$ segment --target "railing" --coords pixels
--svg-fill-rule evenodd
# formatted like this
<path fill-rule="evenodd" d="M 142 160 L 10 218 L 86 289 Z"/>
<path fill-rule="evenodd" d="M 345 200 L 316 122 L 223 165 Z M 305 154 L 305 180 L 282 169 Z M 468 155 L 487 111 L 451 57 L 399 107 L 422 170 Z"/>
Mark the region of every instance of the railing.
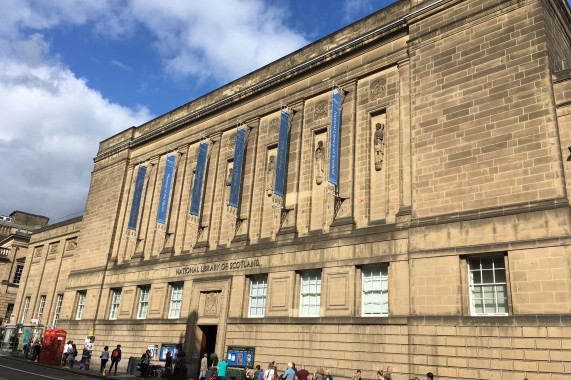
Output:
<path fill-rule="evenodd" d="M 1 247 L 0 250 L 0 256 L 9 256 L 10 250 L 12 249 L 8 248 Z"/>

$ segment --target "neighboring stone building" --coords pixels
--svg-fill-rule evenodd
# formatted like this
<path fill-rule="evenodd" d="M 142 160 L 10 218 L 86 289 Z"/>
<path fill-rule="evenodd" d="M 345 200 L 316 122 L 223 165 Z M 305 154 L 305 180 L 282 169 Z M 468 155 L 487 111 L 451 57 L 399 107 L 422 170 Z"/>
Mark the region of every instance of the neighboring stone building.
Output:
<path fill-rule="evenodd" d="M 254 365 L 276 360 L 282 371 L 287 361 L 329 368 L 336 377 L 347 378 L 359 367 L 365 378 L 374 378 L 377 369 L 391 365 L 398 380 L 432 371 L 438 378 L 493 379 L 562 379 L 571 373 L 571 227 L 569 150 L 571 143 L 571 69 L 571 11 L 565 0 L 444 0 L 436 1 L 402 0 L 339 31 L 148 123 L 124 131 L 100 143 L 83 219 L 35 234 L 16 310 L 19 321 L 28 319 L 45 299 L 44 315 L 49 322 L 59 310 L 57 325 L 79 342 L 94 328 L 96 350 L 121 343 L 124 357 L 141 354 L 150 345 L 183 344 L 193 379 L 203 352 L 222 354 L 231 346 L 255 347 Z M 332 80 L 341 87 L 339 135 L 330 121 L 337 116 L 332 98 Z M 286 150 L 279 136 L 282 102 L 290 108 Z M 78 235 L 73 257 L 65 247 Z M 245 138 L 244 156 L 234 153 Z M 338 170 L 339 186 L 330 183 Z"/>

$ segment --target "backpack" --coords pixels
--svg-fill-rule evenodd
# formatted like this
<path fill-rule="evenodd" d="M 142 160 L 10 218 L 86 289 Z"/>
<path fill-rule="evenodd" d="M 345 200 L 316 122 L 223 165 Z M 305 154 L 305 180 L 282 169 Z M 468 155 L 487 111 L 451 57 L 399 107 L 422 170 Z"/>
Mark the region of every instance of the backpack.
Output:
<path fill-rule="evenodd" d="M 117 349 L 114 349 L 112 353 L 112 358 L 117 358 L 119 354 Z"/>

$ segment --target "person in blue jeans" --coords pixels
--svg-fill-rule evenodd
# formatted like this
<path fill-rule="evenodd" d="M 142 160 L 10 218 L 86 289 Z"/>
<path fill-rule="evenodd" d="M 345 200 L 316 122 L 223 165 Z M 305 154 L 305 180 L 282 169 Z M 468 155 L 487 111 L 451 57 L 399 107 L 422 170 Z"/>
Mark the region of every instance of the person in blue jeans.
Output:
<path fill-rule="evenodd" d="M 217 376 L 219 380 L 225 380 L 226 374 L 226 369 L 228 365 L 228 363 L 224 360 L 225 356 L 222 356 L 223 360 L 218 363 L 218 372 Z"/>

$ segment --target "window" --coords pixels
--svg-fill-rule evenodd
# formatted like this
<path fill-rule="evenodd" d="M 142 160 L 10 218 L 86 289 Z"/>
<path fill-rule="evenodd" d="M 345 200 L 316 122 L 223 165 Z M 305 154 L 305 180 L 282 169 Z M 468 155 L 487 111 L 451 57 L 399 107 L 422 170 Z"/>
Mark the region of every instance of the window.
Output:
<path fill-rule="evenodd" d="M 63 294 L 58 294 L 55 311 L 54 313 L 54 317 L 52 323 L 54 329 L 56 325 L 60 315 L 63 298 Z"/>
<path fill-rule="evenodd" d="M 179 318 L 180 314 L 181 305 L 182 301 L 183 285 L 182 283 L 177 283 L 172 285 L 171 298 L 169 312 L 169 318 Z"/>
<path fill-rule="evenodd" d="M 138 310 L 137 315 L 137 319 L 145 319 L 147 314 L 149 300 L 150 292 L 150 286 L 143 286 L 141 287 L 140 288 L 140 296 Z"/>
<path fill-rule="evenodd" d="M 321 281 L 321 272 L 317 271 L 310 272 L 304 272 L 301 276 L 301 287 L 300 310 L 300 316 L 319 316 L 320 312 L 320 303 Z"/>
<path fill-rule="evenodd" d="M 499 255 L 491 257 L 471 258 L 467 259 L 468 265 L 470 294 L 471 315 L 508 315 L 507 289 L 505 263 L 503 255 Z"/>
<path fill-rule="evenodd" d="M 110 311 L 109 320 L 113 320 L 117 319 L 120 302 L 122 291 L 122 289 L 118 288 L 120 289 L 112 289 L 112 298 Z"/>
<path fill-rule="evenodd" d="M 23 271 L 24 266 L 22 265 L 17 265 L 14 276 L 13 280 L 13 284 L 19 285 Z"/>
<path fill-rule="evenodd" d="M 30 302 L 30 296 L 28 296 L 27 298 L 26 296 L 23 312 L 21 322 L 21 324 L 24 324 L 26 319 L 27 314 Z"/>
<path fill-rule="evenodd" d="M 37 318 L 40 322 L 38 323 L 41 323 L 41 318 L 43 314 L 44 306 L 45 308 L 46 295 L 42 295 L 40 299 L 40 301 L 38 309 Z"/>
<path fill-rule="evenodd" d="M 267 276 L 259 276 L 251 278 L 250 287 L 249 306 L 248 317 L 263 317 L 265 313 L 266 298 L 267 288 Z"/>
<path fill-rule="evenodd" d="M 362 270 L 362 316 L 388 316 L 388 267 L 385 265 L 380 266 L 364 267 Z"/>
<path fill-rule="evenodd" d="M 78 300 L 76 314 L 76 320 L 81 320 L 82 318 L 83 313 L 85 304 L 86 296 L 86 291 L 84 290 L 85 291 L 80 291 L 76 294 L 78 294 Z"/>
<path fill-rule="evenodd" d="M 10 322 L 10 318 L 13 312 L 14 306 L 14 304 L 10 303 L 7 306 L 7 308 L 5 316 L 5 322 L 8 323 Z"/>

